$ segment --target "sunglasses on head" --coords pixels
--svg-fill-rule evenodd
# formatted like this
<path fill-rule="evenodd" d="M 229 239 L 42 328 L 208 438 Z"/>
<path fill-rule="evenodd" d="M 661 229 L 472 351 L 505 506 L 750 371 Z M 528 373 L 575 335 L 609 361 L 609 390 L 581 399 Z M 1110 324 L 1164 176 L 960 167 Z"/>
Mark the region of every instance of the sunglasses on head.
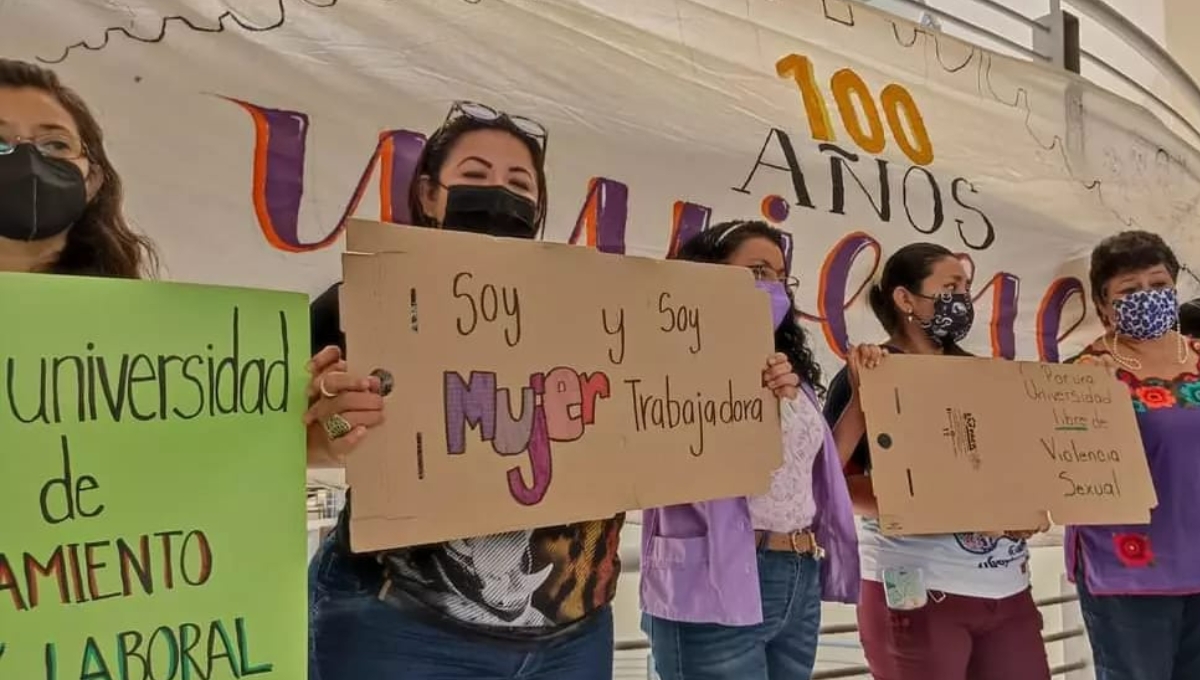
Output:
<path fill-rule="evenodd" d="M 507 122 L 523 135 L 535 142 L 540 148 L 544 156 L 548 140 L 548 132 L 543 125 L 529 118 L 522 116 L 511 115 L 493 108 L 487 105 L 469 101 L 459 100 L 452 105 L 442 126 L 444 128 L 454 120 L 461 117 L 465 117 L 479 122 L 490 123 L 501 121 Z"/>

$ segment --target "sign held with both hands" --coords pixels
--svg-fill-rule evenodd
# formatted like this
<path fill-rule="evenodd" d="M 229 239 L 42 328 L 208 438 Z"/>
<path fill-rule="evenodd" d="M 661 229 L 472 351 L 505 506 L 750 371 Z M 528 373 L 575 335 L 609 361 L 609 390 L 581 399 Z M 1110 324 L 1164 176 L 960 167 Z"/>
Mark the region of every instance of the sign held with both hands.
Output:
<path fill-rule="evenodd" d="M 862 372 L 861 396 L 872 454 L 872 477 L 884 533 L 897 535 L 1035 528 L 1049 515 L 1056 524 L 1146 524 L 1157 500 L 1131 401 L 1123 384 L 1101 367 L 954 357 L 897 355 L 889 357 L 876 368 Z"/>
<path fill-rule="evenodd" d="M 762 370 L 774 348 L 769 297 L 754 287 L 751 273 L 741 268 L 612 255 L 581 247 L 406 227 L 355 220 L 348 226 L 341 305 L 349 361 L 356 373 L 386 372 L 394 383 L 385 420 L 348 459 L 347 480 L 354 491 L 351 536 L 353 550 L 364 552 L 607 517 L 627 510 L 763 492 L 783 458 L 777 400 L 762 384 Z"/>

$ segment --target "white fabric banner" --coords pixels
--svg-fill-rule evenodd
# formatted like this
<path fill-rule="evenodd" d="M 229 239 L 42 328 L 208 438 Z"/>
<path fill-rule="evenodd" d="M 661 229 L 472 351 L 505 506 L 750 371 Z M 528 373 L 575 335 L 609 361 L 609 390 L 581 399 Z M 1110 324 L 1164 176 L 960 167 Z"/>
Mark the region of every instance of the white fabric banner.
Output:
<path fill-rule="evenodd" d="M 1090 301 L 1085 304 L 1086 255 L 1099 238 L 1130 226 L 1161 232 L 1185 262 L 1200 266 L 1198 156 L 1148 112 L 1052 68 L 1010 60 L 842 0 L 124 0 L 41 0 L 0 4 L 0 44 L 4 55 L 50 64 L 96 108 L 127 186 L 127 206 L 137 225 L 159 242 L 172 279 L 320 292 L 338 278 L 341 223 L 348 214 L 403 222 L 410 166 L 425 134 L 440 125 L 454 99 L 475 100 L 537 119 L 549 129 L 550 237 L 637 255 L 664 256 L 674 239 L 724 219 L 766 217 L 795 236 L 793 272 L 802 282 L 798 300 L 828 368 L 845 342 L 879 341 L 882 334 L 859 294 L 892 250 L 913 240 L 936 240 L 971 260 L 979 309 L 969 348 L 996 356 L 1057 359 L 1096 331 Z"/>

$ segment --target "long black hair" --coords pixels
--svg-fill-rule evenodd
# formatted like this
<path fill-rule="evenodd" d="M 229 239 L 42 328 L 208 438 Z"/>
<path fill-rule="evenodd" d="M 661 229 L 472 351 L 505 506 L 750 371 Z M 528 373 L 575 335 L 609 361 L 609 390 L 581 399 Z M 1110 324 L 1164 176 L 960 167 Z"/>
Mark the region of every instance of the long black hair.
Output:
<path fill-rule="evenodd" d="M 787 253 L 787 239 L 783 232 L 761 221 L 728 221 L 711 226 L 685 242 L 671 258 L 696 262 L 722 264 L 727 262 L 736 250 L 746 241 L 756 238 L 769 240 L 783 252 Z M 825 393 L 821 370 L 808 343 L 808 336 L 797 320 L 797 315 L 793 313 L 788 315 L 775 333 L 775 349 L 785 354 L 799 377 L 820 395 Z M 787 293 L 794 307 L 790 288 Z"/>

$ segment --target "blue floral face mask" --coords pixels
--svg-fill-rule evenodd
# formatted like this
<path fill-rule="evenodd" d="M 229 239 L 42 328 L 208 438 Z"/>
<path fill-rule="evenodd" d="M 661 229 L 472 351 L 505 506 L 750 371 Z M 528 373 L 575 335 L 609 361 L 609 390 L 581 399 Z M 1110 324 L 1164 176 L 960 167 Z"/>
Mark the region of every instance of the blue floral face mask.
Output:
<path fill-rule="evenodd" d="M 1115 300 L 1113 305 L 1116 315 L 1115 328 L 1116 334 L 1135 340 L 1150 340 L 1160 338 L 1176 327 L 1178 323 L 1178 307 L 1177 294 L 1174 288 L 1157 288 L 1140 290 Z"/>

